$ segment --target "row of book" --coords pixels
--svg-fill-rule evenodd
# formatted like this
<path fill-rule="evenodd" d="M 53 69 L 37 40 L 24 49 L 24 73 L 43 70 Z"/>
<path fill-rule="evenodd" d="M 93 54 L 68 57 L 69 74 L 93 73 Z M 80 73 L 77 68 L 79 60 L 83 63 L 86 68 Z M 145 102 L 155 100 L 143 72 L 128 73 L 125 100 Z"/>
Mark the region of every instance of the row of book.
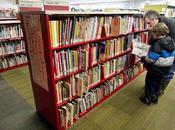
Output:
<path fill-rule="evenodd" d="M 9 57 L 4 57 L 6 58 L 2 57 L 0 59 L 0 69 L 7 69 L 5 68 L 16 66 L 22 64 L 27 63 L 27 59 L 26 55 L 22 54 L 18 55 L 17 55 Z"/>
<path fill-rule="evenodd" d="M 83 45 L 78 47 L 78 48 L 62 50 L 60 51 L 54 51 L 54 57 L 53 55 L 55 70 L 55 76 L 58 78 L 62 76 L 64 76 L 70 73 L 78 70 L 81 69 L 87 70 L 88 67 L 96 64 L 101 61 L 111 58 L 121 53 L 131 49 L 132 38 L 136 37 L 136 34 L 131 34 L 126 36 L 117 38 L 103 42 L 98 42 L 90 44 Z"/>
<path fill-rule="evenodd" d="M 104 42 L 92 43 L 90 47 L 91 57 L 91 64 L 92 66 L 100 61 L 102 61 L 109 58 L 113 57 L 127 50 L 130 50 L 131 49 L 132 39 L 134 38 L 134 34 L 132 34 L 125 36 L 116 38 L 111 40 L 107 40 Z"/>
<path fill-rule="evenodd" d="M 19 52 L 24 51 L 25 51 L 25 44 L 23 40 L 15 40 L 17 41 L 4 42 L 0 42 L 0 56 L 1 56 L 5 55 Z"/>
<path fill-rule="evenodd" d="M 141 62 L 137 62 L 137 63 L 128 69 L 126 70 L 124 70 L 125 78 L 125 82 L 128 82 L 142 70 L 144 69 L 143 64 Z"/>
<path fill-rule="evenodd" d="M 136 41 L 148 44 L 149 40 L 149 32 L 147 31 L 143 31 L 145 32 L 140 32 L 135 34 L 133 39 Z"/>
<path fill-rule="evenodd" d="M 52 47 L 56 47 L 63 46 L 68 44 L 72 44 L 76 42 L 80 42 L 90 40 L 97 39 L 101 38 L 101 37 L 103 33 L 104 32 L 106 36 L 115 36 L 121 34 L 125 34 L 134 31 L 139 30 L 143 30 L 144 28 L 144 22 L 143 18 L 138 17 L 126 16 L 123 17 L 119 16 L 114 17 L 110 16 L 103 16 L 85 17 L 81 16 L 83 17 L 70 17 L 64 18 L 60 20 L 51 20 L 49 21 L 50 29 L 50 34 Z"/>
<path fill-rule="evenodd" d="M 96 103 L 100 102 L 102 99 L 110 94 L 114 91 L 120 86 L 128 82 L 138 74 L 142 67 L 141 63 L 138 63 L 138 64 L 131 68 L 122 72 L 103 83 L 99 86 L 90 90 L 85 94 L 84 93 L 83 97 L 79 97 L 73 100 L 71 100 L 66 104 L 58 108 L 59 116 L 60 120 L 60 124 L 61 128 L 68 128 L 68 126 L 73 124 L 74 119 L 78 120 L 80 115 L 87 111 L 88 109 L 93 107 Z"/>
<path fill-rule="evenodd" d="M 129 66 L 130 59 L 130 55 L 125 55 L 109 61 L 101 65 L 96 66 L 91 69 L 89 69 L 86 71 L 78 74 L 74 76 L 70 76 L 61 81 L 57 81 L 59 82 L 56 84 L 57 97 L 58 103 L 59 103 L 65 100 L 69 99 L 71 100 L 73 96 L 78 95 L 76 96 L 82 97 L 84 93 L 87 93 L 90 87 L 91 86 L 102 81 L 102 80 L 107 78 L 112 75 L 121 71 L 125 68 Z"/>
<path fill-rule="evenodd" d="M 23 35 L 22 29 L 20 24 L 16 24 L 14 25 L 0 25 L 0 40 L 3 39 L 13 38 L 22 37 Z"/>
<path fill-rule="evenodd" d="M 123 84 L 123 74 L 121 73 L 115 77 L 96 88 L 92 89 L 81 98 L 78 98 L 74 100 L 72 100 L 68 103 L 65 105 L 58 108 L 60 120 L 61 127 L 64 128 L 68 128 L 68 125 L 72 125 L 73 124 L 73 120 L 76 119 L 78 120 L 79 118 L 79 114 L 84 112 L 86 110 L 91 107 L 98 102 L 105 96 L 106 96 L 116 89 L 117 85 L 119 85 L 118 86 Z"/>

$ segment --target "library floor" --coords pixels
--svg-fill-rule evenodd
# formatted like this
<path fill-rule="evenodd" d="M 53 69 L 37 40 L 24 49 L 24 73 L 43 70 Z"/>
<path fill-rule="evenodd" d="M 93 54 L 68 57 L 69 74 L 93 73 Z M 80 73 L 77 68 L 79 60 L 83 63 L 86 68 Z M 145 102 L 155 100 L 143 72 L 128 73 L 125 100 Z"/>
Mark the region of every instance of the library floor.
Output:
<path fill-rule="evenodd" d="M 141 103 L 138 99 L 143 93 L 144 81 L 145 73 L 141 75 L 126 86 L 121 90 L 112 96 L 104 102 L 87 114 L 77 122 L 73 124 L 70 130 L 174 130 L 175 126 L 174 121 L 175 123 L 175 78 L 171 82 L 167 89 L 165 94 L 161 96 L 158 104 L 156 105 L 147 106 Z M 35 108 L 30 80 L 29 74 L 28 67 L 24 67 L 17 69 L 1 73 L 0 74 L 0 130 L 51 130 L 51 127 L 39 117 L 35 110 Z"/>

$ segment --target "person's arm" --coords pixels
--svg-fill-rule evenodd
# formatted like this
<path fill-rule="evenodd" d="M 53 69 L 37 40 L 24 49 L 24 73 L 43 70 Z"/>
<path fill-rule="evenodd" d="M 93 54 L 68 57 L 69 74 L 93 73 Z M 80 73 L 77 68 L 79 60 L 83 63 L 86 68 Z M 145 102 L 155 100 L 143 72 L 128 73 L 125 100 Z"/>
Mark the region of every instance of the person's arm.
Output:
<path fill-rule="evenodd" d="M 162 17 L 161 22 L 163 22 L 168 26 L 170 33 L 169 34 L 173 39 L 175 42 L 175 19 L 171 18 Z"/>
<path fill-rule="evenodd" d="M 148 63 L 154 63 L 158 60 L 160 56 L 161 48 L 159 44 L 160 43 L 155 42 L 157 43 L 154 43 L 150 49 L 150 50 L 147 56 L 145 57 L 145 61 Z"/>

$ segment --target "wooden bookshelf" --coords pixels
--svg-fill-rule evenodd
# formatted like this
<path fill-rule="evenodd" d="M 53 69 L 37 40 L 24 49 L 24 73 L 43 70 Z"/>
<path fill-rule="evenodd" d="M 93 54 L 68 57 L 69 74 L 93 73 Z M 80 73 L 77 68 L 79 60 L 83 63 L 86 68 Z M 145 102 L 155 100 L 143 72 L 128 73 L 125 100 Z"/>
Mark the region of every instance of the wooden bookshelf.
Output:
<path fill-rule="evenodd" d="M 143 29 L 136 29 L 132 23 L 132 28 L 129 28 L 129 24 L 127 33 L 123 34 L 120 33 L 115 35 L 107 35 L 107 31 L 103 24 L 100 31 L 99 30 L 100 37 L 86 40 L 82 40 L 85 34 L 81 34 L 81 40 L 74 39 L 76 35 L 70 31 L 75 26 L 72 22 L 70 29 L 69 27 L 70 23 L 63 20 L 68 21 L 69 17 L 74 23 L 80 17 L 84 19 L 94 17 L 106 17 L 108 20 L 108 17 L 121 16 L 125 19 L 125 15 L 133 18 L 136 17 L 142 22 L 142 14 L 126 13 L 84 13 L 75 13 L 65 12 L 47 11 L 45 12 L 21 12 L 22 24 L 24 28 L 24 38 L 27 44 L 26 45 L 27 54 L 29 61 L 29 67 L 35 102 L 36 104 L 36 109 L 39 114 L 57 130 L 66 129 L 68 126 L 71 127 L 72 123 L 78 121 L 77 117 L 71 118 L 72 121 L 66 122 L 67 126 L 61 126 L 66 124 L 60 124 L 60 111 L 64 112 L 68 112 L 67 105 L 74 106 L 75 108 L 76 104 L 79 111 L 74 115 L 78 114 L 78 118 L 83 116 L 99 104 L 115 93 L 127 84 L 127 80 L 131 81 L 132 80 L 142 73 L 141 68 L 141 64 L 137 63 L 137 65 L 133 64 L 130 64 L 130 60 L 132 60 L 130 53 L 131 53 L 130 38 L 135 38 L 135 36 L 144 41 L 147 41 L 147 35 L 143 35 L 148 31 L 142 27 L 143 23 L 139 27 Z M 67 87 L 65 91 L 62 84 L 66 83 L 73 88 L 74 81 L 76 85 L 78 81 L 77 76 L 88 73 L 93 70 L 97 66 L 99 66 L 99 81 L 88 85 L 88 92 L 109 81 L 116 76 L 124 75 L 121 77 L 122 83 L 120 86 L 114 86 L 116 87 L 112 92 L 105 96 L 98 102 L 94 104 L 89 108 L 83 112 L 80 112 L 80 106 L 78 106 L 78 100 L 82 100 L 85 95 L 84 93 L 83 97 L 78 97 L 78 88 L 76 88 L 76 95 L 73 94 L 74 90 Z M 108 39 L 111 41 L 115 39 L 119 40 L 119 37 L 123 37 L 123 41 L 117 43 L 113 43 L 114 45 L 121 44 L 122 48 L 119 53 L 113 52 L 113 56 L 105 57 L 104 60 L 100 60 L 97 57 L 97 63 L 91 65 L 92 57 L 93 56 L 92 49 L 93 49 L 91 45 L 97 42 L 101 42 L 105 43 Z M 111 62 L 115 61 L 113 65 L 114 66 L 120 57 L 126 58 L 121 68 L 114 67 L 116 71 L 112 73 L 107 77 L 103 77 L 102 66 L 111 61 Z M 67 32 L 62 31 L 58 32 L 52 33 L 53 29 L 51 23 L 53 21 L 58 21 L 56 20 L 62 21 L 57 26 L 64 28 Z M 65 42 L 65 45 L 62 41 L 61 45 L 54 46 L 53 37 L 56 33 L 57 40 L 64 41 L 73 38 L 75 42 Z M 132 78 L 126 80 L 127 75 L 126 72 L 127 70 L 132 72 L 133 71 Z M 81 51 L 87 52 L 87 57 L 88 61 L 80 59 L 84 56 Z M 71 68 L 71 64 L 77 59 L 78 63 L 73 64 L 75 68 Z M 82 68 L 83 62 L 87 63 L 86 69 Z M 110 52 L 109 48 L 113 46 L 105 47 L 106 51 Z M 61 89 L 61 90 L 65 92 L 59 94 L 57 89 Z M 72 78 L 72 84 L 66 82 Z M 63 67 L 57 72 L 58 66 Z M 73 95 L 66 95 L 69 89 L 69 94 Z M 72 57 L 68 57 L 71 53 Z M 134 67 L 138 68 L 134 71 Z M 67 96 L 66 100 L 63 96 Z M 142 34 L 141 36 L 136 34 Z M 61 36 L 58 39 L 57 36 Z M 126 43 L 127 47 L 124 47 Z M 61 70 L 62 69 L 65 69 L 65 71 Z M 59 74 L 62 72 L 64 74 Z M 58 86 L 61 84 L 60 88 Z M 70 101 L 70 96 L 72 97 Z M 60 100 L 59 98 L 63 98 Z"/>
<path fill-rule="evenodd" d="M 25 54 L 25 44 L 23 40 L 23 34 L 21 25 L 21 21 L 16 19 L 1 19 L 0 22 L 0 72 L 2 72 L 13 69 L 26 65 L 27 65 L 27 58 Z"/>

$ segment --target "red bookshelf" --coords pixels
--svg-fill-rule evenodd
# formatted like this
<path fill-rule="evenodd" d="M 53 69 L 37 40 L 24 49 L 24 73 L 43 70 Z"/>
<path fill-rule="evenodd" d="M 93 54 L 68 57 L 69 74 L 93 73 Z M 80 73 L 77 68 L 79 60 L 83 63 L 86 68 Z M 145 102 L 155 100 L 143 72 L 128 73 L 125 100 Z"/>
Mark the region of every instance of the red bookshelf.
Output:
<path fill-rule="evenodd" d="M 0 72 L 2 72 L 13 69 L 23 66 L 27 65 L 27 58 L 25 54 L 25 44 L 23 41 L 23 34 L 21 26 L 21 21 L 14 19 L 1 19 L 0 22 Z"/>
<path fill-rule="evenodd" d="M 130 45 L 127 49 L 122 49 L 121 53 L 109 58 L 99 61 L 91 66 L 90 67 L 92 53 L 88 52 L 88 65 L 87 69 L 83 69 L 80 67 L 74 71 L 66 71 L 67 75 L 60 76 L 56 76 L 55 69 L 56 65 L 58 67 L 55 63 L 55 59 L 61 63 L 61 59 L 63 63 L 58 66 L 62 68 L 61 69 L 70 67 L 64 66 L 64 62 L 69 64 L 69 58 L 71 57 L 66 57 L 68 52 L 65 51 L 70 50 L 74 50 L 70 54 L 78 54 L 78 48 L 88 44 L 89 46 L 88 50 L 90 51 L 90 45 L 96 42 L 104 42 L 107 40 L 118 39 L 119 37 L 123 37 L 129 39 L 127 36 L 131 34 L 135 36 L 135 33 L 143 33 L 148 30 L 142 29 L 136 32 L 133 26 L 130 31 L 126 33 L 122 34 L 116 32 L 116 35 L 107 35 L 107 31 L 104 26 L 104 25 L 94 35 L 100 34 L 98 38 L 91 38 L 94 40 L 79 40 L 79 43 L 74 39 L 77 42 L 68 42 L 72 37 L 72 36 L 76 37 L 76 35 L 80 36 L 84 36 L 84 34 L 78 35 L 78 34 L 67 31 L 67 33 L 57 33 L 59 32 L 51 33 L 55 31 L 54 28 L 51 28 L 52 24 L 56 24 L 60 28 L 64 23 L 64 29 L 67 30 L 74 28 L 74 24 L 73 23 L 76 18 L 76 20 L 80 17 L 87 18 L 94 17 L 98 18 L 102 17 L 115 16 L 119 16 L 122 14 L 113 14 L 107 13 L 103 14 L 101 13 L 97 14 L 93 13 L 88 14 L 84 13 L 82 14 L 74 13 L 70 13 L 64 12 L 64 13 L 53 11 L 48 11 L 44 12 L 22 12 L 21 15 L 24 34 L 24 38 L 26 42 L 26 51 L 29 61 L 29 67 L 34 96 L 36 107 L 37 112 L 48 122 L 53 126 L 53 128 L 58 130 L 65 129 L 62 125 L 66 124 L 60 124 L 61 117 L 60 116 L 59 111 L 65 111 L 68 104 L 77 105 L 77 100 L 83 97 L 79 97 L 76 90 L 76 96 L 73 96 L 72 100 L 68 99 L 58 103 L 58 98 L 62 95 L 58 94 L 57 86 L 61 81 L 67 82 L 65 80 L 81 73 L 85 73 L 96 66 L 107 62 L 122 56 L 125 55 L 130 55 L 131 49 Z M 100 81 L 88 86 L 89 90 L 93 89 L 112 78 L 121 73 L 124 75 L 124 71 L 133 66 L 129 66 L 122 68 L 114 73 L 105 78 L 100 76 Z M 112 92 L 103 98 L 98 102 L 84 112 L 77 115 L 81 117 L 112 95 L 125 86 L 129 82 L 125 82 L 120 86 L 119 86 Z M 53 46 L 53 40 L 60 40 L 62 46 Z M 136 17 L 141 20 L 142 14 L 130 14 L 130 16 Z M 138 75 L 142 73 L 140 70 L 130 81 L 137 77 Z M 64 50 L 63 55 L 58 53 Z M 59 57 L 58 60 L 55 56 L 55 53 Z M 72 121 L 75 122 L 78 120 L 74 118 Z M 129 42 L 125 41 L 123 42 L 121 46 L 126 42 L 128 44 Z M 54 21 L 61 21 L 58 23 L 54 23 Z M 67 126 L 71 126 L 70 121 Z M 63 89 L 62 85 L 59 89 Z M 67 89 L 71 92 L 73 90 Z M 65 32 L 59 30 L 56 31 Z M 79 66 L 82 63 L 78 63 Z M 115 29 L 118 30 L 119 27 Z M 59 35 L 59 38 L 56 37 Z M 70 27 L 71 21 L 72 23 Z M 125 79 L 125 75 L 123 78 Z M 124 14 L 122 15 L 128 15 Z"/>

